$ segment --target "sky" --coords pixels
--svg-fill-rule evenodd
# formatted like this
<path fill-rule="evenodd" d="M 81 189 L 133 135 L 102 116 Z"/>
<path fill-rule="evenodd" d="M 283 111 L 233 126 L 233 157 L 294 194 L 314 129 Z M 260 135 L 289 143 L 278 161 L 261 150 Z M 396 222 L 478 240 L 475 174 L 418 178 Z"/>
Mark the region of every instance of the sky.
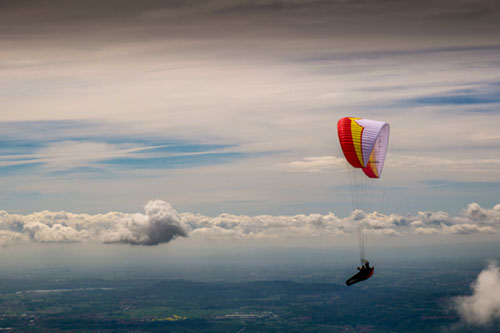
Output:
<path fill-rule="evenodd" d="M 0 1 L 0 176 L 1 244 L 96 242 L 106 244 L 157 245 L 178 239 L 219 239 L 242 240 L 268 239 L 271 243 L 297 244 L 302 238 L 344 241 L 353 235 L 352 221 L 361 221 L 375 237 L 388 237 L 400 243 L 425 237 L 461 241 L 497 241 L 500 228 L 500 108 L 500 6 L 497 1 L 272 1 L 52 1 Z M 373 203 L 362 212 L 353 212 L 347 168 L 337 140 L 336 121 L 346 115 L 386 121 L 391 127 L 389 150 L 381 179 L 371 184 Z"/>
<path fill-rule="evenodd" d="M 461 248 L 465 256 L 473 243 L 498 248 L 500 227 L 500 5 L 497 0 L 379 1 L 358 0 L 156 1 L 0 0 L 0 261 L 4 266 L 15 265 L 21 257 L 28 263 L 68 260 L 82 263 L 120 257 L 122 261 L 139 262 L 144 259 L 215 253 L 217 258 L 263 248 L 313 248 L 333 251 L 339 260 L 357 260 L 354 225 L 364 226 L 376 261 L 393 246 L 412 247 L 414 254 L 433 244 L 443 247 L 429 257 Z M 391 129 L 389 147 L 382 178 L 369 184 L 370 205 L 356 208 L 352 201 L 348 169 L 339 146 L 336 130 L 337 120 L 348 115 L 389 122 Z M 500 302 L 484 291 L 500 287 L 498 266 L 492 261 L 476 280 L 471 295 L 456 298 L 456 309 L 467 322 L 483 324 L 500 313 Z M 473 251 L 478 258 L 492 259 L 491 251 Z M 86 260 L 73 260 L 85 252 Z"/>

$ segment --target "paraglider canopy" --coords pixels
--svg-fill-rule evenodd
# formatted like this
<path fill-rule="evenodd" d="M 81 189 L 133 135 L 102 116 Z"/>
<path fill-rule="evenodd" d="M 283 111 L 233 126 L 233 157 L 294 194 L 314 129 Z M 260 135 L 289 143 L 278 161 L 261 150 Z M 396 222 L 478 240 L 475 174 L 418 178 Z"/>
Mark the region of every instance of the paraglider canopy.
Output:
<path fill-rule="evenodd" d="M 382 171 L 386 155 L 390 129 L 389 124 L 384 122 L 360 118 L 350 117 L 340 118 L 337 124 L 338 135 L 341 147 L 345 157 L 351 166 L 357 168 L 361 168 L 366 175 L 371 178 L 380 178 Z"/>

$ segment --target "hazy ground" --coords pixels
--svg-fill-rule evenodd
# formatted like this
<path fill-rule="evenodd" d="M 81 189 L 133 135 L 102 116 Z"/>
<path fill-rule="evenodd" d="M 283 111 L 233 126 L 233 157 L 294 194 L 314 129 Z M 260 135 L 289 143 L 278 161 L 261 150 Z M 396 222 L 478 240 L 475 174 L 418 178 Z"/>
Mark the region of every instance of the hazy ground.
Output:
<path fill-rule="evenodd" d="M 90 263 L 91 255 L 69 253 L 75 262 L 55 265 L 48 257 L 45 264 L 35 261 L 47 253 L 33 254 L 29 263 L 26 252 L 23 257 L 26 262 L 8 265 L 4 263 L 0 283 L 0 327 L 18 330 L 62 329 L 73 330 L 146 331 L 225 331 L 229 332 L 272 331 L 406 332 L 439 331 L 477 331 L 478 327 L 464 325 L 457 312 L 452 309 L 453 297 L 471 294 L 471 284 L 486 266 L 486 260 L 474 252 L 494 250 L 495 245 L 477 246 L 461 245 L 462 254 L 457 250 L 434 247 L 423 249 L 400 249 L 394 253 L 387 249 L 374 250 L 376 272 L 372 279 L 352 287 L 345 287 L 344 282 L 355 270 L 356 262 L 352 262 L 349 251 L 298 249 L 267 249 L 221 254 L 207 254 L 180 258 L 176 261 L 155 262 L 144 257 L 142 261 L 136 258 L 106 263 L 106 259 L 116 259 L 111 253 L 96 264 Z M 479 327 L 483 331 L 498 332 L 496 325 Z M 59 247 L 50 249 L 56 260 Z"/>

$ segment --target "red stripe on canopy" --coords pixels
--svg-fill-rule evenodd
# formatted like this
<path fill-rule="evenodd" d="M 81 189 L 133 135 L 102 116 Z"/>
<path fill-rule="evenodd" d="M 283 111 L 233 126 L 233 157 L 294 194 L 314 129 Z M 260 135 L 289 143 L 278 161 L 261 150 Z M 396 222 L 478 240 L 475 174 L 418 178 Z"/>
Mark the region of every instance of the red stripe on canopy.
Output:
<path fill-rule="evenodd" d="M 352 121 L 349 117 L 345 117 L 340 119 L 337 124 L 337 128 L 338 134 L 339 139 L 342 150 L 347 161 L 354 167 L 359 168 L 363 167 L 357 155 L 353 142 L 351 128 L 351 121 Z"/>

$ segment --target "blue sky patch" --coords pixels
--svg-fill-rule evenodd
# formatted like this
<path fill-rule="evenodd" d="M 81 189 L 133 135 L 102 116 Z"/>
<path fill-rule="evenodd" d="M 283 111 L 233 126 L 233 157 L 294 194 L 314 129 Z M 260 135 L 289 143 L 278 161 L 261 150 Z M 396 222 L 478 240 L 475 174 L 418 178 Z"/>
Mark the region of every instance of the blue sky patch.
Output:
<path fill-rule="evenodd" d="M 497 82 L 489 82 L 485 83 L 476 83 L 477 88 L 470 88 L 456 89 L 444 94 L 438 94 L 419 97 L 407 100 L 403 103 L 411 106 L 418 105 L 434 105 L 438 106 L 449 105 L 455 105 L 459 106 L 466 105 L 476 105 L 500 103 L 500 87 Z M 482 112 L 489 112 L 484 107 Z"/>
<path fill-rule="evenodd" d="M 25 163 L 12 165 L 0 166 L 0 176 L 9 176 L 18 173 L 26 172 L 30 172 L 38 168 L 39 167 L 43 166 L 43 163 L 39 162 L 35 162 L 31 163 Z"/>
<path fill-rule="evenodd" d="M 243 158 L 245 154 L 237 152 L 209 153 L 208 152 L 199 154 L 188 155 L 163 156 L 139 158 L 119 158 L 100 161 L 99 163 L 103 165 L 112 165 L 124 168 L 137 169 L 135 168 L 144 169 L 164 169 L 201 166 L 232 162 L 237 159 Z"/>
<path fill-rule="evenodd" d="M 463 95 L 446 95 L 442 96 L 434 96 L 417 98 L 410 101 L 416 104 L 429 105 L 466 105 L 477 104 L 496 103 L 500 102 L 500 97 L 494 96 Z"/>
<path fill-rule="evenodd" d="M 126 136 L 118 134 L 103 135 L 102 125 L 87 122 L 59 121 L 52 122 L 48 121 L 38 122 L 29 121 L 27 122 L 6 122 L 0 123 L 0 130 L 4 129 L 0 138 L 0 171 L 3 175 L 44 167 L 44 174 L 51 176 L 63 176 L 69 174 L 84 174 L 98 176 L 117 176 L 110 168 L 121 169 L 163 169 L 180 168 L 227 163 L 249 155 L 237 151 L 237 145 L 200 143 L 166 137 L 157 137 L 149 135 Z M 93 133 L 88 135 L 84 133 Z"/>

